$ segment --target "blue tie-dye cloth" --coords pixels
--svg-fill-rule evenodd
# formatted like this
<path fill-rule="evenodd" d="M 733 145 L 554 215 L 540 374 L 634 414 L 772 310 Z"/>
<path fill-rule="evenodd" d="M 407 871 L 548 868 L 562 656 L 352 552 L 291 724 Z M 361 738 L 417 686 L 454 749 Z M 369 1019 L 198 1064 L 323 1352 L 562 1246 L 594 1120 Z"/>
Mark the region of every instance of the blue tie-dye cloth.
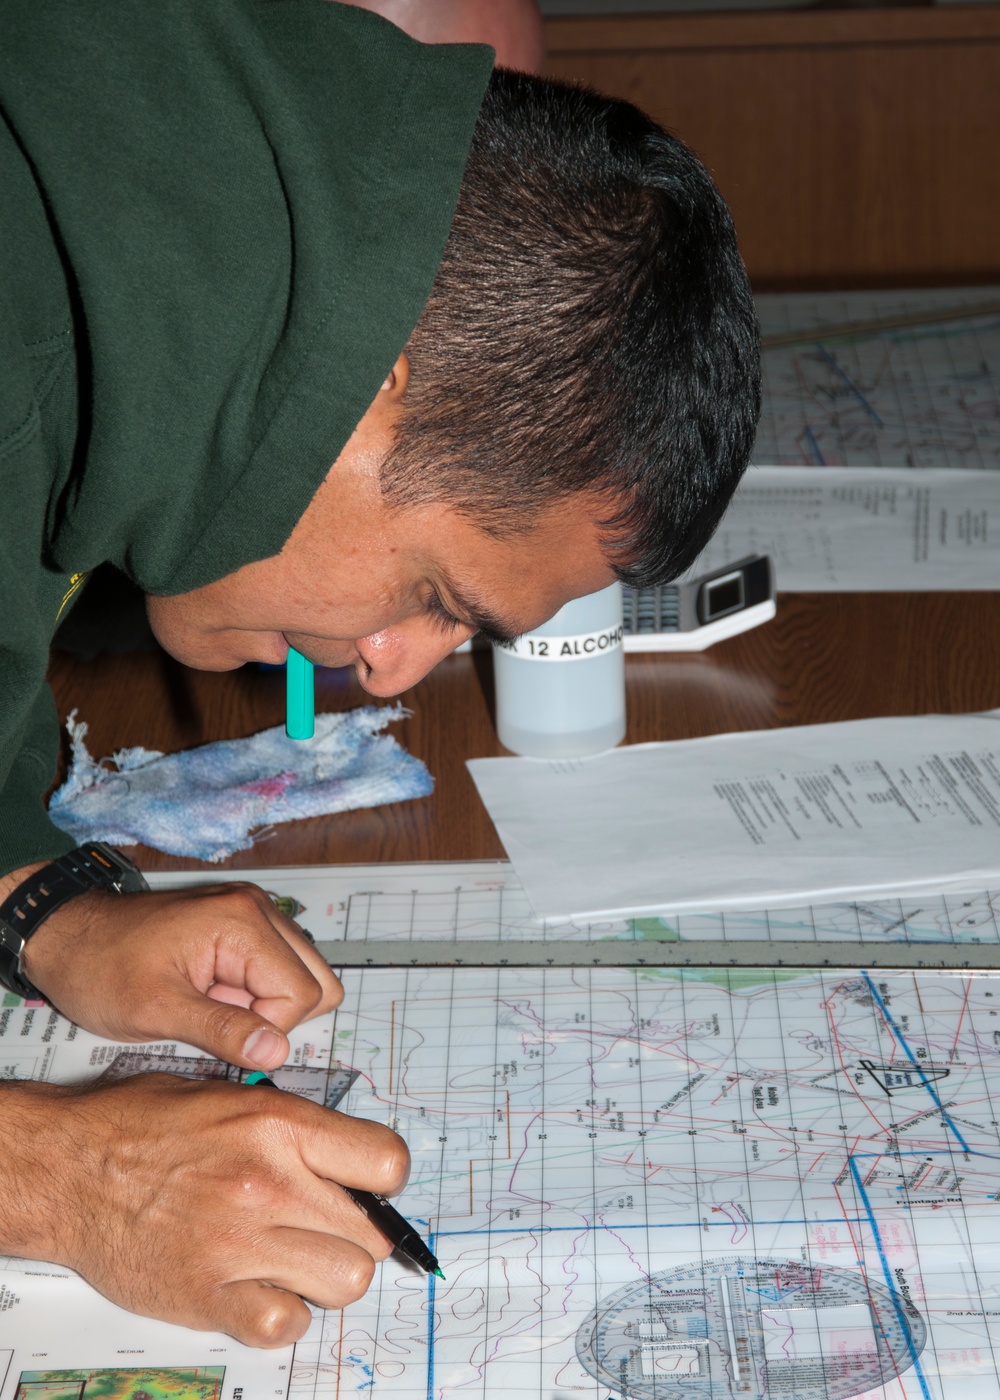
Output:
<path fill-rule="evenodd" d="M 111 761 L 94 761 L 86 747 L 87 725 L 71 714 L 66 722 L 72 741 L 72 760 L 68 779 L 51 799 L 48 813 L 55 824 L 79 841 L 98 839 L 119 846 L 140 843 L 174 855 L 214 862 L 255 844 L 251 832 L 277 823 L 426 796 L 434 785 L 426 767 L 381 730 L 407 713 L 400 706 L 369 706 L 345 713 L 316 715 L 315 738 L 306 742 L 290 740 L 281 725 L 244 739 L 221 741 L 168 756 L 142 747 L 120 750 Z"/>

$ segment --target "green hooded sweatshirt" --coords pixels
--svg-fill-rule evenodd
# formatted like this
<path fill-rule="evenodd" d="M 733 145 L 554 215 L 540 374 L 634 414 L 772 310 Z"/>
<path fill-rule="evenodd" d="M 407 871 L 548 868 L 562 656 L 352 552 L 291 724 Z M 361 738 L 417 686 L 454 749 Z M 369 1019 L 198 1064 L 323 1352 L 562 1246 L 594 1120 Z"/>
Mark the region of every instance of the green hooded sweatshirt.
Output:
<path fill-rule="evenodd" d="M 50 637 L 88 571 L 109 560 L 149 593 L 184 593 L 279 551 L 403 348 L 427 298 L 446 238 L 493 54 L 483 47 L 419 45 L 373 14 L 321 0 L 3 0 L 0 42 L 0 873 L 68 850 L 74 844 L 48 821 L 41 798 L 54 777 L 59 727 L 45 677 Z"/>

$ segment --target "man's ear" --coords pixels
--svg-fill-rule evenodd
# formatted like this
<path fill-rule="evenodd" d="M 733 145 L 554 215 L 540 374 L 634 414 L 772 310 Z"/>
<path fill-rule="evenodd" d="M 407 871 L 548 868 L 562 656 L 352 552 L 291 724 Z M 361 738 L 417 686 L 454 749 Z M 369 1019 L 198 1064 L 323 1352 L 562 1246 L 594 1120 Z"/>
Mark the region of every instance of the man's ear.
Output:
<path fill-rule="evenodd" d="M 386 394 L 388 402 L 395 403 L 402 399 L 408 386 L 410 371 L 409 358 L 404 350 L 399 356 L 393 368 L 382 384 L 380 390 L 380 397 Z"/>

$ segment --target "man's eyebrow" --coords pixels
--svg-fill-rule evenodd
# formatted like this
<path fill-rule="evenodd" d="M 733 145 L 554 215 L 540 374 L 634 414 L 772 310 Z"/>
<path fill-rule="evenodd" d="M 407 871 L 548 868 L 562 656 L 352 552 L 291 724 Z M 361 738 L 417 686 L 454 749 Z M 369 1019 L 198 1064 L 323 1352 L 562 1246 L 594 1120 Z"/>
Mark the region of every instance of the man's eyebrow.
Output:
<path fill-rule="evenodd" d="M 444 569 L 438 569 L 439 575 L 449 599 L 465 623 L 472 626 L 489 641 L 501 645 L 509 644 L 517 639 L 526 629 L 501 616 L 478 596 L 473 589 L 460 587 Z"/>

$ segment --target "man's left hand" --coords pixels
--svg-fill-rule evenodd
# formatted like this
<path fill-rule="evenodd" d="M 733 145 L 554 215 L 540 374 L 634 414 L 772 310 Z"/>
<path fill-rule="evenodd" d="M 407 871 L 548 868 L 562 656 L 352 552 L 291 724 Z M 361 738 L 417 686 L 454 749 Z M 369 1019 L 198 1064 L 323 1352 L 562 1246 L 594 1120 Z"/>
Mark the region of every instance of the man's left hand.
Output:
<path fill-rule="evenodd" d="M 338 1005 L 344 992 L 338 979 L 293 921 L 281 914 L 263 889 L 249 883 L 229 883 L 181 890 L 118 895 L 95 891 L 76 897 L 49 916 L 28 942 L 24 956 L 24 972 L 62 1014 L 96 1034 L 119 1041 L 181 1040 L 229 1062 L 250 1068 L 271 1069 L 284 1063 L 289 1053 L 287 1030 Z"/>

